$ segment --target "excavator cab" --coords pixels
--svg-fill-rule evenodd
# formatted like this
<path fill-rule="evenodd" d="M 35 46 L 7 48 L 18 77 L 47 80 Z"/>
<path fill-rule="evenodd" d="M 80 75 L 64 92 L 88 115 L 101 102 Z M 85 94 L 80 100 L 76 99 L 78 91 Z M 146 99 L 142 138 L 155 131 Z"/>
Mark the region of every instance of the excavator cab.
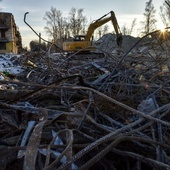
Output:
<path fill-rule="evenodd" d="M 85 36 L 83 35 L 76 35 L 73 40 L 74 41 L 85 41 Z"/>
<path fill-rule="evenodd" d="M 74 37 L 72 41 L 68 41 L 63 43 L 63 50 L 67 52 L 75 52 L 80 50 L 85 51 L 89 51 L 89 47 L 90 48 L 92 47 L 92 43 L 91 41 L 87 41 L 85 40 L 85 36 L 81 35 L 78 35 Z"/>
<path fill-rule="evenodd" d="M 86 51 L 86 52 L 88 51 L 95 50 L 95 47 L 92 46 L 92 41 L 87 41 L 86 39 L 86 35 L 77 35 L 71 40 L 73 41 L 68 41 L 63 43 L 63 50 L 67 52 L 75 52 L 80 50 L 82 51 Z"/>

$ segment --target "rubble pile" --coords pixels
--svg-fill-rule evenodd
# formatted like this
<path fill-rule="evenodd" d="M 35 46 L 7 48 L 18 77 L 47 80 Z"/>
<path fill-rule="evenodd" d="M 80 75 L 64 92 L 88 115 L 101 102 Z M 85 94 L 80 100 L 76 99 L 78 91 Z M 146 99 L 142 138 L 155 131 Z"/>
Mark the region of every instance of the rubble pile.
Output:
<path fill-rule="evenodd" d="M 115 50 L 117 47 L 116 38 L 116 34 L 114 34 L 108 33 L 110 34 L 105 34 L 105 35 L 95 42 L 96 47 L 100 50 L 105 52 L 109 52 L 111 53 L 115 52 Z M 129 50 L 134 44 L 138 42 L 140 38 L 136 38 L 129 35 L 124 35 L 123 37 L 123 41 L 122 45 L 121 50 L 125 52 Z"/>
<path fill-rule="evenodd" d="M 1 72 L 2 77 L 0 87 L 0 104 L 1 108 L 0 117 L 0 153 L 1 157 L 0 164 L 1 169 L 56 169 L 60 170 L 69 169 L 111 169 L 115 170 L 130 169 L 170 169 L 170 81 L 170 72 L 169 41 L 161 42 L 151 39 L 144 40 L 137 44 L 138 39 L 127 38 L 123 45 L 124 49 L 120 51 L 114 49 L 112 42 L 112 38 L 107 35 L 107 40 L 103 37 L 105 56 L 103 57 L 92 54 L 77 54 L 67 55 L 63 53 L 37 52 L 30 52 L 24 55 L 18 56 L 12 61 L 13 57 L 8 57 L 15 67 L 19 67 L 22 71 L 14 73 L 6 66 L 5 71 L 2 65 Z M 103 43 L 98 43 L 101 49 Z M 8 58 L 2 54 L 1 58 Z M 130 49 L 134 44 L 134 48 Z"/>

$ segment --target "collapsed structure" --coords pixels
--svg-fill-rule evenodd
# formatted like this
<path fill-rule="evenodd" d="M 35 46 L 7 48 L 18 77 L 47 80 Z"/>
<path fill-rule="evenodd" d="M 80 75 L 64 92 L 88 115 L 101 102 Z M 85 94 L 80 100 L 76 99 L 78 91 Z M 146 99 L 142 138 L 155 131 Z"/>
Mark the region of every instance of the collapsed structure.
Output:
<path fill-rule="evenodd" d="M 104 57 L 87 55 L 86 56 L 73 54 L 68 57 L 65 53 L 37 52 L 30 52 L 22 56 L 7 56 L 1 55 L 0 60 L 2 64 L 0 87 L 0 154 L 0 166 L 2 170 L 11 169 L 42 169 L 47 170 L 51 169 L 66 170 L 70 169 L 99 170 L 145 169 L 150 170 L 170 169 L 170 79 L 170 40 L 162 41 L 156 38 L 150 38 L 139 39 L 125 35 L 121 50 L 116 48 L 115 35 L 109 34 L 104 36 L 96 43 L 96 47 L 104 53 Z M 17 68 L 17 74 L 10 69 L 13 65 Z"/>
<path fill-rule="evenodd" d="M 22 47 L 22 43 L 21 36 L 19 30 L 19 29 L 16 25 L 14 18 L 15 17 L 11 14 L 13 13 L 8 13 L 0 12 L 0 53 L 15 53 L 15 54 L 19 53 Z"/>

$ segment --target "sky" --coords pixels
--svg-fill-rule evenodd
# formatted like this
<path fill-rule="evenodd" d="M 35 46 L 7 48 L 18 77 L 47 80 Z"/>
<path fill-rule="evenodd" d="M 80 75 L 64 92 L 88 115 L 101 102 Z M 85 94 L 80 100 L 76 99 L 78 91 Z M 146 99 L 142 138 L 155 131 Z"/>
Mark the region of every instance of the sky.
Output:
<path fill-rule="evenodd" d="M 43 38 L 49 40 L 45 32 L 44 27 L 46 26 L 46 22 L 43 18 L 46 12 L 50 10 L 52 6 L 58 10 L 62 11 L 63 17 L 67 17 L 70 10 L 73 7 L 77 9 L 83 8 L 84 10 L 83 14 L 87 17 L 88 21 L 96 20 L 97 19 L 111 11 L 114 11 L 120 27 L 124 25 L 129 26 L 132 22 L 134 18 L 137 18 L 137 25 L 143 18 L 143 14 L 145 11 L 145 7 L 147 0 L 0 0 L 0 12 L 8 12 L 13 13 L 16 24 L 19 28 L 22 38 L 23 47 L 29 47 L 29 41 L 38 39 L 35 34 L 24 22 L 24 13 L 29 12 L 27 16 L 26 21 L 33 27 L 36 32 L 41 34 Z M 158 25 L 162 25 L 161 24 L 159 13 L 160 13 L 159 7 L 163 4 L 164 0 L 152 0 L 154 6 L 157 12 L 156 17 L 158 21 Z"/>

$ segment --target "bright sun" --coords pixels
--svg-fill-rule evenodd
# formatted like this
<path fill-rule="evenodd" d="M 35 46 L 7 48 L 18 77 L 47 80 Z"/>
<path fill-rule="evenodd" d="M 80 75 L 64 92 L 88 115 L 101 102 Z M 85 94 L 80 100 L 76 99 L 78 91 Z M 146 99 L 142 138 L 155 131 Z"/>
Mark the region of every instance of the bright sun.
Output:
<path fill-rule="evenodd" d="M 165 31 L 165 26 L 163 24 L 159 24 L 158 28 L 163 34 Z"/>
<path fill-rule="evenodd" d="M 165 32 L 165 28 L 163 27 L 159 29 L 161 30 L 160 31 L 163 33 Z"/>

